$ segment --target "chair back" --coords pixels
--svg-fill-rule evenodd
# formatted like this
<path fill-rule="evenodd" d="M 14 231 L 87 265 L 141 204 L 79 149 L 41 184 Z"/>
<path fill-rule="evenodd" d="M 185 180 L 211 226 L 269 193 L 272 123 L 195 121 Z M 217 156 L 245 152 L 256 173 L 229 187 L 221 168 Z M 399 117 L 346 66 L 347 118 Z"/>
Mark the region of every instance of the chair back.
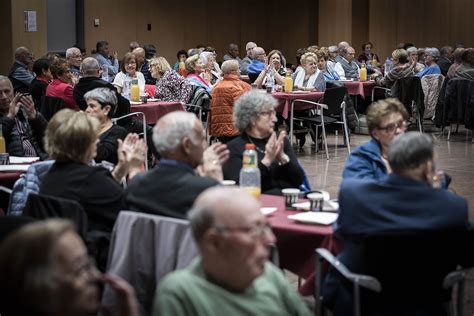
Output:
<path fill-rule="evenodd" d="M 465 125 L 469 129 L 474 129 L 474 81 L 465 79 L 453 78 L 448 83 L 446 87 L 445 102 L 446 119 L 448 123 L 460 123 Z"/>
<path fill-rule="evenodd" d="M 331 115 L 342 116 L 342 110 L 341 105 L 344 100 L 345 96 L 347 93 L 347 87 L 343 86 L 341 87 L 337 87 L 326 89 L 324 95 L 322 104 L 323 103 L 328 106 L 328 110 L 324 110 L 324 115 L 331 116 Z"/>
<path fill-rule="evenodd" d="M 424 95 L 424 102 L 425 108 L 424 115 L 424 119 L 432 119 L 435 113 L 436 106 L 445 77 L 440 74 L 435 74 L 431 75 L 426 75 L 421 78 L 421 83 Z"/>
<path fill-rule="evenodd" d="M 67 108 L 67 107 L 63 99 L 58 97 L 46 96 L 42 96 L 40 104 L 39 111 L 44 117 L 48 122 L 54 115 L 54 114 L 63 109 Z"/>
<path fill-rule="evenodd" d="M 465 229 L 455 230 L 394 232 L 386 233 L 367 237 L 363 240 L 364 250 L 362 258 L 363 262 L 362 267 L 363 271 L 356 271 L 377 278 L 382 286 L 382 290 L 379 294 L 366 290 L 361 291 L 361 299 L 362 315 L 368 315 L 380 313 L 384 315 L 401 315 L 408 311 L 420 311 L 427 312 L 431 315 L 436 315 L 444 308 L 444 304 L 451 300 L 451 289 L 443 289 L 443 280 L 446 275 L 457 268 L 458 264 L 463 264 L 468 244 L 468 233 Z"/>
<path fill-rule="evenodd" d="M 29 193 L 26 204 L 23 211 L 23 216 L 26 216 L 41 220 L 55 217 L 68 219 L 73 222 L 79 235 L 85 239 L 86 239 L 86 234 L 88 230 L 88 218 L 82 206 L 77 201 L 46 195 L 34 193 Z"/>
<path fill-rule="evenodd" d="M 392 87 L 391 91 L 391 95 L 400 100 L 404 104 L 406 109 L 410 116 L 414 116 L 418 114 L 423 118 L 425 109 L 424 102 L 424 95 L 422 87 L 420 78 L 415 76 L 411 76 L 403 78 L 397 79 Z M 416 108 L 414 109 L 412 108 L 412 104 L 415 104 Z M 413 113 L 414 110 L 419 113 Z"/>
<path fill-rule="evenodd" d="M 187 267 L 198 254 L 188 221 L 174 218 L 136 212 L 121 211 L 116 221 L 112 235 L 107 268 L 107 272 L 121 277 L 128 281 L 135 289 L 140 308 L 140 315 L 150 315 L 155 291 L 161 280 L 170 272 Z M 103 304 L 108 307 L 115 308 L 120 305 L 110 288 L 106 285 L 103 298 Z"/>

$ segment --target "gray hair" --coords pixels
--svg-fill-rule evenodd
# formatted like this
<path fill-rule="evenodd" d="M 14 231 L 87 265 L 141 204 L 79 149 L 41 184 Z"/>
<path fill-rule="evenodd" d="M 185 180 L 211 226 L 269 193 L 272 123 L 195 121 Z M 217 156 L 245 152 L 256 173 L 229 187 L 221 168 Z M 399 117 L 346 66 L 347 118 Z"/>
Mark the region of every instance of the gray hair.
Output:
<path fill-rule="evenodd" d="M 98 77 L 98 71 L 100 68 L 100 66 L 98 62 L 95 58 L 91 57 L 86 57 L 82 62 L 80 67 L 81 73 L 82 73 L 84 77 Z"/>
<path fill-rule="evenodd" d="M 116 111 L 118 100 L 115 92 L 108 88 L 103 87 L 101 88 L 97 88 L 90 91 L 84 94 L 84 99 L 86 102 L 90 100 L 95 100 L 100 104 L 102 108 L 108 104 L 111 108 L 108 114 L 108 117 L 112 118 Z"/>
<path fill-rule="evenodd" d="M 199 54 L 200 59 L 201 59 L 205 66 L 206 65 L 207 65 L 209 57 L 210 55 L 214 56 L 214 53 L 210 52 L 203 52 Z"/>
<path fill-rule="evenodd" d="M 256 120 L 259 114 L 265 109 L 271 108 L 271 109 L 275 108 L 278 104 L 277 100 L 270 95 L 256 90 L 252 90 L 244 94 L 235 102 L 234 107 L 234 116 L 235 124 L 237 128 L 240 132 L 243 132 L 250 127 L 252 123 Z"/>
<path fill-rule="evenodd" d="M 435 60 L 436 62 L 440 57 L 440 53 L 438 49 L 436 48 L 426 48 L 425 50 L 425 54 L 432 56 Z"/>
<path fill-rule="evenodd" d="M 428 161 L 433 159 L 434 153 L 434 142 L 432 137 L 422 133 L 411 131 L 397 136 L 391 144 L 388 153 L 388 160 L 392 170 L 396 173 L 402 173 L 405 171 L 413 169 Z"/>
<path fill-rule="evenodd" d="M 190 57 L 194 55 L 199 55 L 201 53 L 200 49 L 194 48 L 190 48 L 192 49 L 189 49 L 187 53 L 188 55 L 188 57 Z"/>
<path fill-rule="evenodd" d="M 11 81 L 7 76 L 1 75 L 0 76 L 0 82 L 3 81 L 7 81 L 10 86 L 12 90 L 12 94 L 13 92 L 13 85 Z"/>
<path fill-rule="evenodd" d="M 71 57 L 74 53 L 77 53 L 81 55 L 81 53 L 80 49 L 79 49 L 75 47 L 72 47 L 67 49 L 65 54 L 66 58 L 67 59 Z"/>
<path fill-rule="evenodd" d="M 333 45 L 328 47 L 328 51 L 331 53 L 337 53 L 338 49 L 337 46 Z"/>
<path fill-rule="evenodd" d="M 177 111 L 166 114 L 159 120 L 153 129 L 153 142 L 158 152 L 163 156 L 177 149 L 184 137 L 190 138 L 193 143 L 196 143 L 195 126 L 196 122 L 200 123 L 194 114 L 182 111 Z"/>
<path fill-rule="evenodd" d="M 408 54 L 409 55 L 413 54 L 417 54 L 418 53 L 418 49 L 416 47 L 412 46 L 406 49 L 406 50 Z"/>
<path fill-rule="evenodd" d="M 228 74 L 239 69 L 239 62 L 236 60 L 232 59 L 223 62 L 221 68 L 223 75 Z"/>

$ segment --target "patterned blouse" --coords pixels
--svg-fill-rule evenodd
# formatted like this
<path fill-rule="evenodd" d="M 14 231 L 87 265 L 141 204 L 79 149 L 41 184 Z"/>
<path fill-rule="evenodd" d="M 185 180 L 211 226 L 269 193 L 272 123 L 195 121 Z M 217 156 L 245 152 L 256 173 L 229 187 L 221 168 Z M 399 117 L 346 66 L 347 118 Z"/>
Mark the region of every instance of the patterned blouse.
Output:
<path fill-rule="evenodd" d="M 174 70 L 170 70 L 165 73 L 156 83 L 156 93 L 155 97 L 160 101 L 169 102 L 180 102 L 187 103 L 191 96 L 193 90 L 192 86 L 186 79 L 182 77 Z"/>

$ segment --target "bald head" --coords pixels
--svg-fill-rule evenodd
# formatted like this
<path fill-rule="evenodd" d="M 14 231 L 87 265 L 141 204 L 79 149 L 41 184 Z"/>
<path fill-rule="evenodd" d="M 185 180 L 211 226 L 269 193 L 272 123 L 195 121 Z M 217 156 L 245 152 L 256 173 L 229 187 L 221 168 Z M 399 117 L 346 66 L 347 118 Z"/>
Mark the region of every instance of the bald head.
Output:
<path fill-rule="evenodd" d="M 133 53 L 135 56 L 136 61 L 139 67 L 144 63 L 145 59 L 145 51 L 142 47 L 138 47 L 133 50 Z"/>
<path fill-rule="evenodd" d="M 253 58 L 252 56 L 252 52 L 255 47 L 257 47 L 256 43 L 252 42 L 248 42 L 246 45 L 246 52 L 248 57 Z"/>
<path fill-rule="evenodd" d="M 240 223 L 244 222 L 247 217 L 255 217 L 259 218 L 263 217 L 260 211 L 260 204 L 256 199 L 243 190 L 219 186 L 208 189 L 199 195 L 194 204 L 192 209 L 188 215 L 195 238 L 198 243 L 201 241 L 206 231 L 212 227 L 221 226 L 228 226 L 233 225 L 238 227 Z"/>
<path fill-rule="evenodd" d="M 252 57 L 255 59 L 262 60 L 260 61 L 265 61 L 265 50 L 261 47 L 255 47 L 252 51 Z"/>
<path fill-rule="evenodd" d="M 31 62 L 32 55 L 27 47 L 18 47 L 15 51 L 15 59 L 21 62 L 27 64 L 30 60 Z"/>
<path fill-rule="evenodd" d="M 339 54 L 343 55 L 344 53 L 343 51 L 349 47 L 349 43 L 345 41 L 340 41 L 342 42 L 338 43 L 338 48 Z"/>
<path fill-rule="evenodd" d="M 237 44 L 233 43 L 229 44 L 229 51 L 228 51 L 231 56 L 236 57 L 239 55 L 239 48 Z"/>
<path fill-rule="evenodd" d="M 98 62 L 95 58 L 91 57 L 86 57 L 82 62 L 80 68 L 82 73 L 84 77 L 99 77 L 99 71 L 100 67 Z"/>

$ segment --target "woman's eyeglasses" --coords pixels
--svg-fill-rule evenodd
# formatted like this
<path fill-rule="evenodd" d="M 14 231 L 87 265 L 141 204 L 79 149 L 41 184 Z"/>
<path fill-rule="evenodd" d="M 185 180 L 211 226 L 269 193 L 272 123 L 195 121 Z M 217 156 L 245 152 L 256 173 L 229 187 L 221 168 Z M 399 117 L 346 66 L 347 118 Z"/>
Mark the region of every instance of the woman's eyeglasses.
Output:
<path fill-rule="evenodd" d="M 397 128 L 399 128 L 403 131 L 405 131 L 407 127 L 407 122 L 403 120 L 402 121 L 398 121 L 400 122 L 390 124 L 385 127 L 380 127 L 377 129 L 382 130 L 388 133 L 394 133 Z"/>

